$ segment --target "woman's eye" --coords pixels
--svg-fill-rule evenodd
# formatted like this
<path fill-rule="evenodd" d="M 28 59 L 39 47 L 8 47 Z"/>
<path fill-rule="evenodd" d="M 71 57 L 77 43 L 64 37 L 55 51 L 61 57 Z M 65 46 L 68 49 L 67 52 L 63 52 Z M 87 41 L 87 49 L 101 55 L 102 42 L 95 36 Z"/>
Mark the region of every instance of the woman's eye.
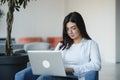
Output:
<path fill-rule="evenodd" d="M 74 30 L 76 30 L 76 27 L 71 28 Z"/>

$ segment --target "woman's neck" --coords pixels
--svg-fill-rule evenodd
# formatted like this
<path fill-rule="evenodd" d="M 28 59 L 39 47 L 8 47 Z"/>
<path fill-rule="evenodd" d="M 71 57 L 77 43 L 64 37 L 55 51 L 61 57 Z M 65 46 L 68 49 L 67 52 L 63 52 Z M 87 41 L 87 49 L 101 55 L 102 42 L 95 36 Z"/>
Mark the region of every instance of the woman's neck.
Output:
<path fill-rule="evenodd" d="M 78 43 L 80 43 L 82 41 L 83 37 L 79 36 L 81 37 L 77 37 L 79 38 L 73 40 L 75 44 Z"/>

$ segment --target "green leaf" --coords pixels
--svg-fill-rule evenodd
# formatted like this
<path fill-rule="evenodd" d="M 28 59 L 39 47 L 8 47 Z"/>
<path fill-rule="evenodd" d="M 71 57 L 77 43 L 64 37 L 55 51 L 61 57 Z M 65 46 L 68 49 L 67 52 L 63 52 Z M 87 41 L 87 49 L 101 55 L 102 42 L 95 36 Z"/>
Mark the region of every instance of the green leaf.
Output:
<path fill-rule="evenodd" d="M 19 3 L 18 0 L 13 1 L 15 2 L 15 6 L 18 6 Z"/>
<path fill-rule="evenodd" d="M 24 1 L 23 7 L 26 8 L 27 2 L 28 1 Z"/>
<path fill-rule="evenodd" d="M 7 0 L 0 0 L 1 4 L 4 4 L 6 1 Z"/>
<path fill-rule="evenodd" d="M 19 0 L 19 4 L 22 5 L 24 1 L 25 0 Z"/>
<path fill-rule="evenodd" d="M 20 6 L 15 6 L 16 8 L 20 8 Z"/>
<path fill-rule="evenodd" d="M 18 10 L 19 12 L 19 8 L 15 8 L 17 12 Z"/>

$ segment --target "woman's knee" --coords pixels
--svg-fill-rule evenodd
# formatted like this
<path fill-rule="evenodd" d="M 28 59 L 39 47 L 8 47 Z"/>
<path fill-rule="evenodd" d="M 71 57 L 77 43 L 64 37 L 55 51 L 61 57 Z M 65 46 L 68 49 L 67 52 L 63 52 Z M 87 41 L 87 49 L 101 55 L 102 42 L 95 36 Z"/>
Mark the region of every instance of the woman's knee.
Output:
<path fill-rule="evenodd" d="M 42 75 L 38 77 L 37 80 L 54 80 L 53 76 L 46 75 Z"/>

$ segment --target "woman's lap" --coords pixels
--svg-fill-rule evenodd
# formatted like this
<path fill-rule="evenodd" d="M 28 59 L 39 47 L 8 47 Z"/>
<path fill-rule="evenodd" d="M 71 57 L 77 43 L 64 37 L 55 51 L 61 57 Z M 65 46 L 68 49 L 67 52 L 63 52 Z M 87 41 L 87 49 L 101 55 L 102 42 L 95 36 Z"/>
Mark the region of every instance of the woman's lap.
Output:
<path fill-rule="evenodd" d="M 68 76 L 70 77 L 66 76 L 67 77 L 59 76 L 55 76 L 45 75 L 41 75 L 41 76 L 36 79 L 39 80 L 77 80 L 77 77 L 73 76 Z"/>

